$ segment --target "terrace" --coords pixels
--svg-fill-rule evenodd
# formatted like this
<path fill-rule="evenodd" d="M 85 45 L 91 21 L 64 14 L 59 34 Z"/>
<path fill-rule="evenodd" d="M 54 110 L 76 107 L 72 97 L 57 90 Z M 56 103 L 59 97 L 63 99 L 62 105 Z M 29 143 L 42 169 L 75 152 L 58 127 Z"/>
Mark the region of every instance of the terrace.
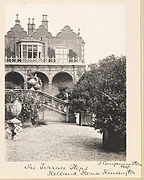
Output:
<path fill-rule="evenodd" d="M 43 58 L 24 58 L 12 57 L 8 58 L 10 57 L 5 57 L 5 64 L 8 65 L 84 65 L 85 63 L 84 64 L 84 59 L 82 58 L 76 57 L 78 58 L 68 58 L 70 57 L 64 58 L 48 58 L 50 57 L 45 58 L 41 57 Z"/>

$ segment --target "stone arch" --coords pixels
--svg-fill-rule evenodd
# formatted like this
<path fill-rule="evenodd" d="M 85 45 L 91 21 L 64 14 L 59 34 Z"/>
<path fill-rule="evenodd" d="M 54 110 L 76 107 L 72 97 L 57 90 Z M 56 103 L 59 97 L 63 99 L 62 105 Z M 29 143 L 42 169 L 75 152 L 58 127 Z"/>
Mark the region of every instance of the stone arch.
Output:
<path fill-rule="evenodd" d="M 57 86 L 61 85 L 67 85 L 68 86 L 72 84 L 73 80 L 72 76 L 68 73 L 66 72 L 60 72 L 56 74 L 55 75 L 52 80 L 52 82 L 53 86 L 59 87 Z"/>
<path fill-rule="evenodd" d="M 38 71 L 36 71 L 32 73 L 34 75 L 35 74 L 41 79 L 42 83 L 42 85 L 41 90 L 45 92 L 47 92 L 49 83 L 49 79 L 45 73 Z"/>
<path fill-rule="evenodd" d="M 73 81 L 72 75 L 69 74 L 71 73 L 65 72 L 59 72 L 55 74 L 52 79 L 53 94 L 55 96 L 56 96 L 60 93 L 59 92 L 58 88 L 61 86 L 67 86 L 68 88 L 72 85 Z"/>
<path fill-rule="evenodd" d="M 24 89 L 24 79 L 23 75 L 20 74 L 20 73 L 13 71 L 9 72 L 5 75 L 5 83 L 10 82 L 14 83 L 12 84 L 14 85 L 10 84 L 12 85 L 9 84 L 6 84 L 6 87 L 9 88 L 20 88 Z"/>

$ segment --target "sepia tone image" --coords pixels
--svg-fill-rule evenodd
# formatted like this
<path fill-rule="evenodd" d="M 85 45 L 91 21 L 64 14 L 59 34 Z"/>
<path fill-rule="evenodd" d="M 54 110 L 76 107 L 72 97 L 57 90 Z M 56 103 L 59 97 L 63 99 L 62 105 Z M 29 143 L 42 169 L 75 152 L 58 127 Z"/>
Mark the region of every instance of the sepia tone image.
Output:
<path fill-rule="evenodd" d="M 126 56 L 126 18 L 125 7 L 121 4 L 51 4 L 46 4 L 7 4 L 5 7 L 5 130 L 6 152 L 6 160 L 11 162 L 32 161 L 126 161 Z"/>

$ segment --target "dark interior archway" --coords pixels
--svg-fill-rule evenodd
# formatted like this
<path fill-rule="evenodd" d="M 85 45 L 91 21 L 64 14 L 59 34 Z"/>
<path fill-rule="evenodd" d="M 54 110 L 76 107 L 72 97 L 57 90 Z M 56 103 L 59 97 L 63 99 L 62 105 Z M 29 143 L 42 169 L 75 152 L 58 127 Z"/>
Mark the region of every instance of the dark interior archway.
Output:
<path fill-rule="evenodd" d="M 12 71 L 13 72 L 9 72 L 5 77 L 5 87 L 9 89 L 22 88 L 23 90 L 24 86 L 24 79 L 22 75 L 20 73 Z"/>
<path fill-rule="evenodd" d="M 71 75 L 65 72 L 61 72 L 59 73 L 58 73 L 53 77 L 52 84 L 57 87 L 62 86 L 60 85 L 64 86 L 68 86 L 72 84 L 73 80 Z"/>

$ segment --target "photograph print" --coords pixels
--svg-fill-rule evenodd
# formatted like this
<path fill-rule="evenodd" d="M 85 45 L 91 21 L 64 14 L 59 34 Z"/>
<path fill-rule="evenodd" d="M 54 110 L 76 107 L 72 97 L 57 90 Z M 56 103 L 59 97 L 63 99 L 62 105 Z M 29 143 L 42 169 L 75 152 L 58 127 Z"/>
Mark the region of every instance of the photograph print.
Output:
<path fill-rule="evenodd" d="M 126 29 L 126 8 L 123 4 L 111 3 L 95 3 L 91 4 L 85 3 L 48 3 L 44 4 L 16 3 L 7 3 L 5 6 L 5 125 L 6 161 L 11 162 L 38 161 L 126 161 L 126 137 L 127 133 L 126 126 Z"/>

